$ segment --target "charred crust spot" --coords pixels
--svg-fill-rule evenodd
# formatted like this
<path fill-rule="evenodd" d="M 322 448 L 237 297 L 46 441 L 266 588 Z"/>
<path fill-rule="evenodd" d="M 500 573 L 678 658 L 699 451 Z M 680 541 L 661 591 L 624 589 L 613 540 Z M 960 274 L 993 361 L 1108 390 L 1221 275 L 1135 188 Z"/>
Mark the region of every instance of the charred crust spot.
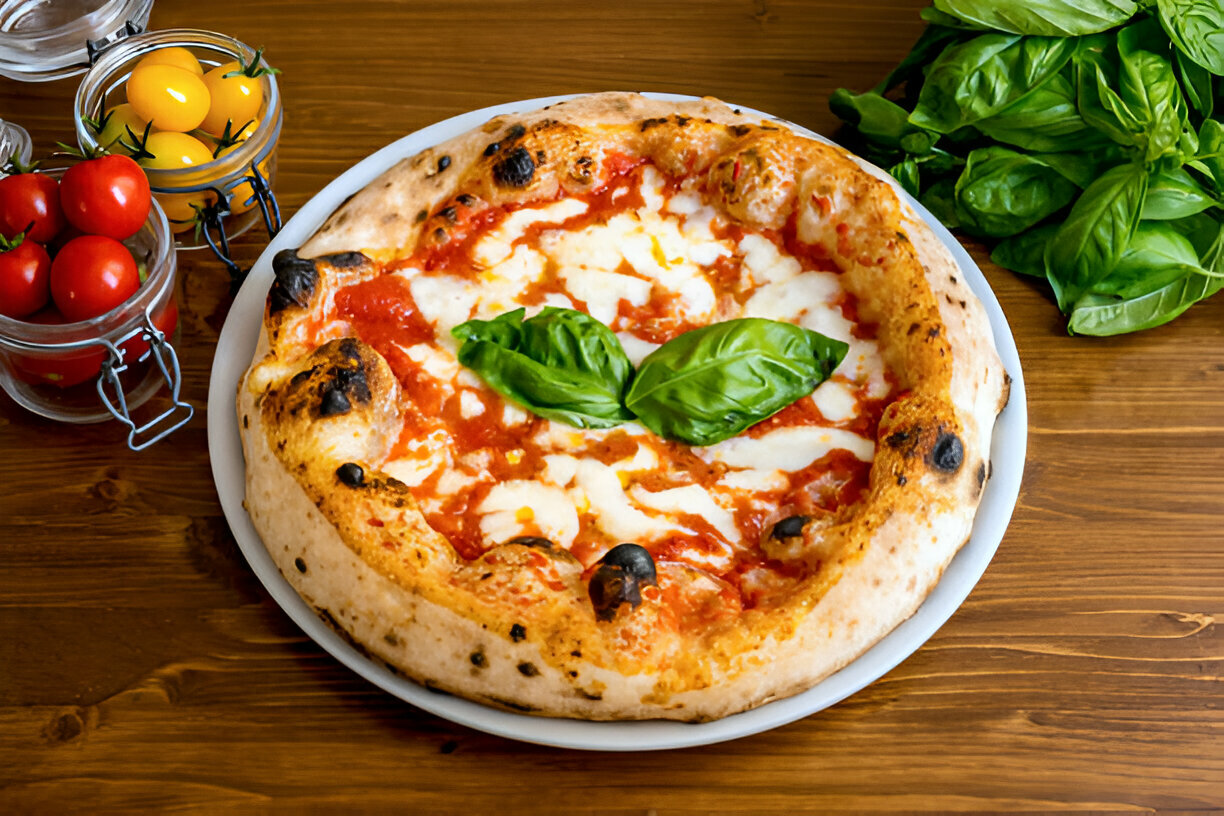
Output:
<path fill-rule="evenodd" d="M 622 543 L 612 549 L 600 559 L 588 585 L 588 593 L 598 620 L 613 621 L 620 606 L 627 602 L 635 609 L 641 604 L 641 586 L 657 586 L 657 575 L 653 558 L 645 548 L 631 543 Z"/>
<path fill-rule="evenodd" d="M 539 536 L 524 535 L 513 538 L 505 542 L 507 545 L 516 544 L 539 549 L 550 550 L 554 549 L 554 544 L 549 539 Z"/>
<path fill-rule="evenodd" d="M 644 132 L 654 127 L 664 124 L 668 121 L 666 117 L 660 118 L 651 117 L 643 120 L 640 124 L 640 132 Z"/>
<path fill-rule="evenodd" d="M 940 336 L 940 329 L 938 326 L 934 326 L 929 329 L 927 334 L 929 338 L 934 338 Z"/>
<path fill-rule="evenodd" d="M 958 300 L 958 305 L 963 309 L 967 308 L 967 301 L 965 300 Z"/>
<path fill-rule="evenodd" d="M 916 322 L 911 324 L 907 330 L 907 337 L 912 335 L 921 328 L 919 323 Z"/>
<path fill-rule="evenodd" d="M 691 119 L 688 117 L 680 115 L 675 115 L 675 122 L 677 126 L 682 127 L 686 126 Z"/>
<path fill-rule="evenodd" d="M 907 477 L 903 474 L 897 474 L 896 480 L 897 486 L 903 486 L 907 484 Z"/>
<path fill-rule="evenodd" d="M 593 158 L 586 156 L 578 158 L 575 162 L 576 166 L 583 167 L 590 167 L 593 163 Z"/>
<path fill-rule="evenodd" d="M 470 207 L 475 203 L 476 199 L 472 196 L 468 194 L 461 194 L 456 197 L 456 200 L 460 205 Z"/>
<path fill-rule="evenodd" d="M 395 633 L 390 631 L 385 633 L 383 637 L 384 641 L 390 645 L 395 646 L 399 646 L 399 640 Z"/>
<path fill-rule="evenodd" d="M 493 167 L 493 178 L 499 185 L 518 188 L 527 186 L 531 181 L 534 175 L 535 165 L 529 152 L 524 146 L 518 146 Z"/>
<path fill-rule="evenodd" d="M 421 223 L 425 221 L 428 217 L 428 211 L 422 208 L 417 214 L 415 218 L 415 223 Z"/>
<path fill-rule="evenodd" d="M 301 557 L 296 557 L 294 560 L 294 565 L 299 572 L 305 574 L 307 570 L 307 565 Z"/>
<path fill-rule="evenodd" d="M 959 470 L 963 462 L 964 454 L 963 444 L 957 435 L 951 432 L 941 431 L 928 457 L 928 462 L 931 467 L 946 473 L 954 473 Z"/>
<path fill-rule="evenodd" d="M 598 692 L 590 692 L 580 688 L 575 689 L 577 694 L 587 700 L 598 701 L 602 700 L 602 693 Z"/>
<path fill-rule="evenodd" d="M 439 244 L 446 243 L 449 239 L 447 234 L 444 228 L 439 227 L 434 230 L 433 235 L 434 240 Z"/>
<path fill-rule="evenodd" d="M 431 679 L 427 679 L 422 683 L 426 689 L 432 693 L 447 696 L 451 696 L 450 692 L 441 686 L 435 681 Z"/>
<path fill-rule="evenodd" d="M 349 251 L 322 256 L 316 260 L 325 262 L 337 269 L 343 269 L 357 267 L 364 265 L 369 260 L 363 253 L 354 251 Z"/>
<path fill-rule="evenodd" d="M 477 668 L 486 668 L 488 664 L 487 659 L 483 651 L 478 650 L 470 654 L 469 660 Z"/>
<path fill-rule="evenodd" d="M 440 173 L 448 169 L 451 164 L 451 157 L 448 155 L 443 155 L 438 159 L 436 167 L 437 167 L 437 172 Z"/>
<path fill-rule="evenodd" d="M 526 677 L 534 677 L 539 675 L 540 673 L 537 667 L 532 662 L 522 662 L 517 665 L 517 670 Z"/>
<path fill-rule="evenodd" d="M 895 449 L 898 449 L 904 446 L 910 441 L 911 435 L 909 431 L 898 431 L 889 435 L 885 440 L 886 444 Z"/>
<path fill-rule="evenodd" d="M 976 479 L 979 491 L 983 486 L 987 475 L 986 470 L 986 466 L 984 462 L 979 464 L 976 475 Z"/>
<path fill-rule="evenodd" d="M 896 231 L 895 234 L 897 240 L 899 241 L 908 243 L 909 239 L 907 234 L 901 231 Z"/>
<path fill-rule="evenodd" d="M 737 138 L 741 138 L 753 130 L 750 125 L 738 124 L 736 125 L 727 126 L 728 131 Z"/>
<path fill-rule="evenodd" d="M 249 426 L 249 416 L 245 414 L 243 416 L 243 428 L 248 430 Z"/>
<path fill-rule="evenodd" d="M 332 387 L 325 387 L 321 399 L 319 413 L 320 417 L 328 417 L 347 413 L 351 408 L 351 403 L 342 390 Z"/>
<path fill-rule="evenodd" d="M 335 472 L 340 481 L 350 487 L 361 487 L 364 483 L 364 472 L 360 465 L 350 462 L 342 464 Z"/>
<path fill-rule="evenodd" d="M 535 162 L 537 166 L 542 166 L 545 162 L 546 156 L 545 151 L 541 149 L 536 151 L 535 158 Z"/>
<path fill-rule="evenodd" d="M 956 276 L 949 274 L 949 279 L 952 284 L 957 284 L 958 280 Z"/>
<path fill-rule="evenodd" d="M 522 138 L 526 131 L 524 126 L 520 123 L 516 123 L 509 128 L 504 138 L 504 139 L 513 141 Z"/>
<path fill-rule="evenodd" d="M 801 515 L 794 515 L 785 518 L 775 523 L 770 533 L 770 538 L 777 540 L 797 537 L 801 535 L 804 527 L 811 520 L 811 516 Z"/>
<path fill-rule="evenodd" d="M 303 308 L 308 305 L 318 280 L 318 272 L 314 261 L 300 258 L 295 249 L 285 249 L 275 255 L 272 262 L 275 278 L 269 293 L 269 313 L 276 314 L 293 304 Z"/>
<path fill-rule="evenodd" d="M 488 157 L 492 156 L 500 150 L 500 144 L 497 142 L 493 142 L 488 144 L 483 152 L 483 156 Z"/>
<path fill-rule="evenodd" d="M 526 632 L 525 627 L 518 623 L 512 624 L 509 635 L 513 642 L 520 642 L 526 638 Z"/>
<path fill-rule="evenodd" d="M 486 698 L 489 702 L 502 707 L 518 711 L 528 713 L 540 710 L 533 706 L 512 701 L 497 697 L 490 696 Z"/>
<path fill-rule="evenodd" d="M 453 206 L 448 206 L 439 211 L 438 215 L 443 218 L 453 223 L 456 221 L 457 215 L 457 209 Z"/>
<path fill-rule="evenodd" d="M 570 652 L 571 656 L 578 658 L 582 658 L 582 654 L 580 650 L 575 649 Z"/>

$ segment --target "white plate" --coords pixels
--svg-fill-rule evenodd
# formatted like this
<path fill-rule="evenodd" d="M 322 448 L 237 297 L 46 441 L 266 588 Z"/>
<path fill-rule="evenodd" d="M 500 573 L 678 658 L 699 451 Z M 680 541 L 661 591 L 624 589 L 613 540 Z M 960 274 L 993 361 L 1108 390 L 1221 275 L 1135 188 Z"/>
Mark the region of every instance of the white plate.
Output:
<path fill-rule="evenodd" d="M 715 743 L 772 729 L 818 712 L 872 683 L 917 650 L 959 607 L 986 569 L 1001 540 L 1018 497 L 1027 444 L 1026 398 L 1018 354 L 1007 321 L 985 278 L 965 250 L 932 215 L 911 199 L 911 203 L 953 253 L 973 291 L 985 304 L 1000 355 L 1011 378 L 1011 400 L 998 419 L 992 447 L 992 476 L 986 485 L 972 535 L 918 611 L 851 664 L 806 692 L 713 722 L 696 724 L 659 721 L 607 723 L 545 718 L 501 711 L 463 699 L 430 691 L 387 670 L 355 650 L 319 619 L 279 573 L 244 509 L 244 464 L 234 402 L 237 385 L 249 364 L 258 339 L 265 297 L 273 279 L 271 259 L 279 249 L 300 247 L 349 195 L 359 190 L 399 160 L 480 125 L 496 115 L 528 111 L 569 98 L 563 96 L 520 101 L 466 113 L 422 129 L 383 148 L 338 177 L 300 209 L 261 255 L 237 296 L 218 341 L 209 389 L 208 430 L 211 464 L 222 506 L 241 550 L 269 593 L 302 630 L 341 662 L 386 691 L 437 716 L 495 735 L 551 746 L 608 751 L 659 750 Z M 647 94 L 660 100 L 690 100 L 694 97 L 668 94 Z M 785 122 L 808 136 L 822 137 Z M 773 117 L 743 108 L 748 114 Z"/>

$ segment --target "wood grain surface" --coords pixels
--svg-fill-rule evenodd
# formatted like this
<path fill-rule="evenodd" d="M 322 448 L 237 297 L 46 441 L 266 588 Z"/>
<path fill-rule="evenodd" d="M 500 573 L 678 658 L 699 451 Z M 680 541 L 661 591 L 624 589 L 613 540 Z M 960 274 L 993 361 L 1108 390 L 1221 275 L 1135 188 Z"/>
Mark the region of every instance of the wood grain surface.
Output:
<path fill-rule="evenodd" d="M 145 453 L 128 453 L 118 424 L 75 427 L 41 420 L 0 398 L 0 813 L 137 812 L 303 812 L 696 814 L 701 813 L 1224 812 L 1224 296 L 1195 307 L 1169 327 L 1109 340 L 1069 338 L 1045 293 L 991 264 L 972 246 L 1012 325 L 1027 381 L 1031 425 L 1027 469 L 1015 517 L 992 565 L 965 604 L 927 645 L 878 682 L 833 708 L 773 731 L 719 745 L 658 753 L 585 753 L 520 744 L 469 730 L 419 711 L 369 684 L 308 641 L 263 590 L 239 552 L 221 511 L 209 469 L 205 409 L 214 347 L 231 300 L 223 267 L 202 253 L 180 254 L 185 394 L 198 411 L 189 426 Z M 280 68 L 286 111 L 276 192 L 290 214 L 344 169 L 399 136 L 462 111 L 521 98 L 610 88 L 711 94 L 834 134 L 826 99 L 835 87 L 868 88 L 905 53 L 919 32 L 921 0 L 534 2 L 495 0 L 337 3 L 279 0 L 159 1 L 151 27 L 221 30 L 258 47 Z M 0 79 L 0 115 L 30 129 L 40 156 L 73 137 L 70 107 L 77 80 L 28 85 Z M 256 230 L 235 242 L 240 261 L 253 263 L 267 238 Z"/>

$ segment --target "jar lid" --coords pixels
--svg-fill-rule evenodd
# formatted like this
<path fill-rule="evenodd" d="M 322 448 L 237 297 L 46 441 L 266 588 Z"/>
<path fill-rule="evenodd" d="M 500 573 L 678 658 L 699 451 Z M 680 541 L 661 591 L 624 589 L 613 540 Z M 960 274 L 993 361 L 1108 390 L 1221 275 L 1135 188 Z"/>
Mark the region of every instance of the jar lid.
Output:
<path fill-rule="evenodd" d="M 128 34 L 144 31 L 154 0 L 58 0 L 54 2 L 30 2 L 26 0 L 0 0 L 0 75 L 20 81 L 48 81 L 82 73 L 89 68 L 94 53 Z"/>
<path fill-rule="evenodd" d="M 31 138 L 26 130 L 17 124 L 0 119 L 0 177 L 4 176 L 3 166 L 8 163 L 10 159 L 16 159 L 20 164 L 28 165 L 32 156 L 32 143 Z"/>

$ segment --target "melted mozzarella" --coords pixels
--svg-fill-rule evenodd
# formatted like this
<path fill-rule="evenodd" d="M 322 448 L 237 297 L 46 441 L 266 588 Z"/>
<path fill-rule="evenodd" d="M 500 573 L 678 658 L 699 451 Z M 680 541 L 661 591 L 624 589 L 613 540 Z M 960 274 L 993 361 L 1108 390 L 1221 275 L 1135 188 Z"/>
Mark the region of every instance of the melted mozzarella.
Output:
<path fill-rule="evenodd" d="M 838 381 L 829 380 L 818 386 L 811 396 L 822 416 L 833 422 L 843 422 L 854 417 L 857 411 L 857 401 L 854 394 L 845 384 Z"/>
<path fill-rule="evenodd" d="M 651 282 L 633 276 L 593 269 L 579 268 L 564 268 L 557 273 L 565 282 L 567 289 L 573 297 L 586 303 L 589 314 L 606 325 L 616 320 L 620 300 L 625 300 L 636 306 L 642 306 L 649 300 L 652 288 Z"/>
<path fill-rule="evenodd" d="M 758 469 L 776 469 L 789 472 L 801 470 L 834 450 L 847 450 L 862 461 L 871 461 L 874 454 L 874 442 L 844 430 L 814 426 L 783 427 L 760 437 L 735 437 L 696 451 L 704 460 L 721 462 L 731 467 Z"/>
<path fill-rule="evenodd" d="M 793 257 L 782 254 L 773 242 L 759 235 L 747 234 L 741 240 L 738 246 L 739 251 L 743 256 L 743 266 L 750 274 L 754 283 L 781 283 L 796 277 L 802 270 L 800 263 Z"/>
<path fill-rule="evenodd" d="M 640 505 L 667 513 L 678 514 L 684 513 L 702 517 L 714 527 L 725 540 L 732 541 L 738 540 L 739 535 L 733 514 L 718 504 L 704 488 L 696 484 L 652 492 L 635 485 L 630 491 L 630 496 Z"/>
<path fill-rule="evenodd" d="M 561 223 L 587 211 L 589 205 L 578 199 L 562 199 L 543 207 L 522 209 L 512 212 L 495 228 L 482 237 L 473 249 L 473 259 L 479 264 L 487 267 L 498 263 L 511 255 L 513 243 L 521 238 L 529 226 L 542 223 Z"/>
<path fill-rule="evenodd" d="M 639 338 L 628 332 L 619 332 L 617 336 L 626 354 L 635 367 L 640 365 L 643 359 L 660 346 L 660 344 L 653 343 Z"/>
<path fill-rule="evenodd" d="M 586 505 L 604 532 L 621 541 L 647 541 L 661 538 L 675 531 L 691 533 L 691 531 L 672 521 L 647 515 L 633 505 L 626 494 L 616 469 L 593 459 L 580 459 L 577 465 L 575 475 L 576 486 L 569 490 L 570 495 L 581 505 Z"/>
<path fill-rule="evenodd" d="M 563 547 L 569 547 L 579 530 L 578 517 L 572 502 L 563 490 L 527 480 L 517 480 L 495 484 L 475 511 L 482 515 L 480 526 L 482 535 L 488 544 L 500 544 L 535 527 L 551 540 Z"/>

